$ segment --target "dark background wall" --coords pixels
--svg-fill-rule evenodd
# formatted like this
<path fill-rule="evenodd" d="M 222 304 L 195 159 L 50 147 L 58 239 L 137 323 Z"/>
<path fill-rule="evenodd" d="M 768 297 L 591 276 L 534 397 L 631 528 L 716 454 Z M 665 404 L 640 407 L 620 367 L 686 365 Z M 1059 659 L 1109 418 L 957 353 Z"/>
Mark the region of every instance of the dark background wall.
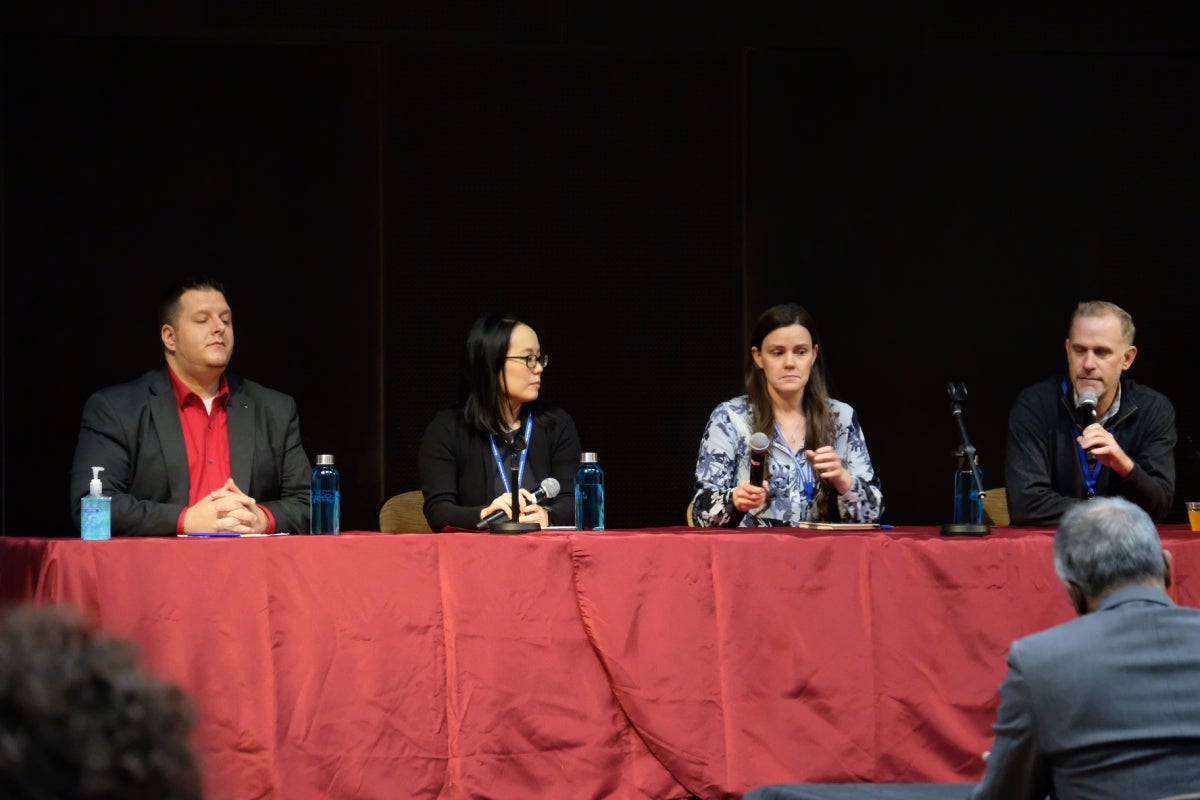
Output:
<path fill-rule="evenodd" d="M 162 284 L 182 270 L 211 270 L 226 281 L 237 325 L 236 371 L 297 397 L 307 452 L 334 452 L 346 478 L 346 529 L 372 529 L 383 498 L 417 485 L 415 452 L 426 421 L 454 398 L 457 354 L 469 323 L 486 309 L 510 309 L 532 322 L 552 359 L 542 396 L 570 411 L 607 470 L 612 527 L 682 524 L 698 440 L 713 405 L 740 392 L 747 326 L 766 305 L 796 299 L 819 318 L 836 395 L 857 407 L 885 489 L 888 521 L 923 525 L 947 521 L 956 434 L 943 384 L 966 382 L 965 418 L 991 486 L 1002 482 L 1005 412 L 1019 388 L 1062 367 L 1067 318 L 1078 299 L 1111 298 L 1135 314 L 1140 352 L 1132 374 L 1175 400 L 1181 435 L 1176 522 L 1184 499 L 1200 499 L 1197 410 L 1188 374 L 1195 347 L 1197 164 L 1197 55 L 1179 20 L 1092 8 L 1089 17 L 855 15 L 774 7 L 641 9 L 581 4 L 247 4 L 194 2 L 102 13 L 81 7 L 9 4 L 3 31 L 2 522 L 5 535 L 68 533 L 67 471 L 86 394 L 162 363 L 152 306 Z"/>

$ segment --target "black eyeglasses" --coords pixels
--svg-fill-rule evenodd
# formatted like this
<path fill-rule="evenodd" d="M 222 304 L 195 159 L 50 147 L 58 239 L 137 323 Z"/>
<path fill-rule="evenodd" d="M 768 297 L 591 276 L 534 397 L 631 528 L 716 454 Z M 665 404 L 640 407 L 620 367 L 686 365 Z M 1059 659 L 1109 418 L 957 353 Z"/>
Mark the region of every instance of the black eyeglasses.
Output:
<path fill-rule="evenodd" d="M 548 356 L 545 352 L 539 355 L 513 356 L 506 357 L 506 360 L 520 360 L 524 362 L 528 369 L 533 370 L 539 363 L 544 369 L 548 364 Z"/>

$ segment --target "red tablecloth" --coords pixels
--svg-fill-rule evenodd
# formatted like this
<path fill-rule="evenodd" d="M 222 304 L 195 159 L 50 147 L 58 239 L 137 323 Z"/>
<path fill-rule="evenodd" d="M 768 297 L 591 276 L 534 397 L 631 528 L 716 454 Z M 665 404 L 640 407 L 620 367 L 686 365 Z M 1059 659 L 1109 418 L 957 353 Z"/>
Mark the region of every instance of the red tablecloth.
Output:
<path fill-rule="evenodd" d="M 294 536 L 244 539 L 120 539 L 109 541 L 0 538 L 0 601 L 70 602 L 93 614 L 106 630 L 140 642 L 147 665 L 184 685 L 201 710 L 197 741 L 207 768 L 210 800 L 329 800 L 335 798 L 612 798 L 735 797 L 757 785 L 787 782 L 931 782 L 976 780 L 981 775 L 1009 643 L 1016 637 L 1067 620 L 1074 614 L 1053 571 L 1050 530 L 997 529 L 982 539 L 945 539 L 927 527 L 876 533 L 743 533 L 676 528 L 588 533 Z M 1200 535 L 1163 525 L 1164 542 L 1177 558 L 1176 601 L 1200 606 Z"/>

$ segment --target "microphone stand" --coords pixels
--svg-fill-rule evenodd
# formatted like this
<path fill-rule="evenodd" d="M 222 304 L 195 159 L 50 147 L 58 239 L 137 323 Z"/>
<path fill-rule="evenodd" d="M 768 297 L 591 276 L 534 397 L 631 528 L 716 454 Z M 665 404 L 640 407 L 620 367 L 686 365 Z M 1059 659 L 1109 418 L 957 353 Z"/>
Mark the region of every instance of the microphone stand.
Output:
<path fill-rule="evenodd" d="M 519 455 L 526 447 L 526 443 L 521 433 L 517 432 L 511 438 L 512 453 L 509 467 L 510 483 L 512 490 L 512 518 L 493 523 L 489 527 L 489 532 L 504 534 L 521 534 L 540 530 L 541 526 L 536 523 L 524 523 L 517 521 L 520 514 Z"/>
<path fill-rule="evenodd" d="M 952 413 L 958 428 L 962 443 L 961 449 L 962 457 L 967 460 L 980 503 L 986 495 L 976 461 L 976 450 L 969 440 L 963 419 L 961 404 L 967 393 L 964 385 L 960 382 L 947 382 L 946 387 L 951 400 Z M 941 536 L 982 536 L 990 533 L 990 525 L 971 523 L 946 523 L 941 526 Z"/>

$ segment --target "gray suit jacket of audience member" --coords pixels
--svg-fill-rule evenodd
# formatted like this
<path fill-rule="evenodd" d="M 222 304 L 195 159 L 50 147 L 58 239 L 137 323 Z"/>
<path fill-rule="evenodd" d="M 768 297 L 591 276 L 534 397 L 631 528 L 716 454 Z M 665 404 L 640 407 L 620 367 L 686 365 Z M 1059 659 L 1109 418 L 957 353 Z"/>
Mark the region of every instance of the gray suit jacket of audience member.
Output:
<path fill-rule="evenodd" d="M 104 467 L 101 478 L 112 501 L 112 535 L 174 535 L 179 514 L 189 503 L 189 467 L 182 425 L 166 365 L 129 382 L 97 391 L 86 401 L 71 472 L 72 517 L 78 531 L 80 499 L 88 493 L 92 465 Z M 308 533 L 312 465 L 302 446 L 296 402 L 290 396 L 226 372 L 230 392 L 227 413 L 232 478 L 241 490 L 274 515 L 276 532 Z"/>
<path fill-rule="evenodd" d="M 1200 789 L 1200 609 L 1175 606 L 1165 592 L 1149 587 L 1128 587 L 1112 593 L 1097 611 L 1016 641 L 1010 649 L 992 748 L 984 778 L 971 795 L 976 800 L 1041 800 L 1051 794 L 1058 800 L 1153 800 Z"/>

